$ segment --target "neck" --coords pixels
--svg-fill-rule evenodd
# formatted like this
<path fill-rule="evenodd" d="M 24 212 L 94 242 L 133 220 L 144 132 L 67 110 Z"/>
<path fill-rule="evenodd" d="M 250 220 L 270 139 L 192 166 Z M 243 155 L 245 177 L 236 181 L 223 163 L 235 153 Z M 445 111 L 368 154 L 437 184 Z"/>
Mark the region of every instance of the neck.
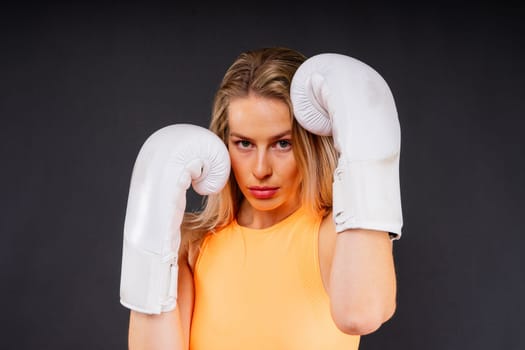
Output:
<path fill-rule="evenodd" d="M 245 227 L 257 229 L 263 229 L 274 225 L 283 220 L 295 212 L 300 206 L 300 201 L 290 202 L 275 209 L 265 210 L 259 210 L 255 208 L 247 201 L 243 199 L 237 217 L 238 224 Z"/>

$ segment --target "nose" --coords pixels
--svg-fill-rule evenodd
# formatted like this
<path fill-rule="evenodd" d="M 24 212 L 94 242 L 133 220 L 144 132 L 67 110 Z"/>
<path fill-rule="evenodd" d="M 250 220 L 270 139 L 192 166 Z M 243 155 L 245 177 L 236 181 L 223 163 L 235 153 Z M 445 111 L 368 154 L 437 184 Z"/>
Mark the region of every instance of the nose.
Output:
<path fill-rule="evenodd" d="M 272 175 L 272 171 L 271 160 L 269 156 L 265 150 L 259 150 L 253 167 L 252 172 L 255 177 L 260 180 L 264 179 Z"/>

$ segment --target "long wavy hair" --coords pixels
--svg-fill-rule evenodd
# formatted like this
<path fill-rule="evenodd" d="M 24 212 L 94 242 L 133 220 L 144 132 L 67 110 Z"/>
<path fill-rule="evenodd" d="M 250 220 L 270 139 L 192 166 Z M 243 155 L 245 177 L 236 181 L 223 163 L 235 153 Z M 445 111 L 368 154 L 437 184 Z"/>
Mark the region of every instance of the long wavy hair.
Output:
<path fill-rule="evenodd" d="M 231 100 L 246 97 L 251 94 L 266 98 L 277 99 L 288 105 L 292 122 L 292 129 L 293 151 L 302 180 L 300 192 L 303 205 L 314 214 L 324 216 L 330 212 L 332 207 L 332 185 L 333 173 L 337 163 L 337 154 L 331 137 L 315 135 L 307 131 L 298 124 L 293 116 L 293 108 L 290 97 L 290 86 L 293 75 L 297 69 L 306 58 L 304 55 L 294 50 L 282 47 L 273 47 L 254 50 L 241 53 L 226 72 L 214 99 L 209 129 L 217 135 L 228 145 L 229 132 L 228 121 L 228 107 Z M 202 211 L 195 213 L 189 213 L 185 218 L 185 224 L 187 228 L 204 232 L 214 232 L 227 225 L 235 218 L 239 209 L 243 196 L 232 173 L 228 182 L 221 192 L 204 198 Z"/>

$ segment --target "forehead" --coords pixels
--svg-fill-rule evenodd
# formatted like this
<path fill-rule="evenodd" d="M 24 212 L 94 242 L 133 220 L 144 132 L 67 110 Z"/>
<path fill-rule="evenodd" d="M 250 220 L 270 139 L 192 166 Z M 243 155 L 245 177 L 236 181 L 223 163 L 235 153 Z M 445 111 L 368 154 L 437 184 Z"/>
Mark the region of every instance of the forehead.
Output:
<path fill-rule="evenodd" d="M 262 136 L 267 135 L 269 136 L 281 133 L 284 131 L 291 130 L 292 122 L 290 112 L 287 104 L 280 100 L 252 95 L 232 100 L 229 105 L 228 112 L 228 123 L 230 132 L 242 134 L 244 136 L 250 136 L 257 135 Z"/>

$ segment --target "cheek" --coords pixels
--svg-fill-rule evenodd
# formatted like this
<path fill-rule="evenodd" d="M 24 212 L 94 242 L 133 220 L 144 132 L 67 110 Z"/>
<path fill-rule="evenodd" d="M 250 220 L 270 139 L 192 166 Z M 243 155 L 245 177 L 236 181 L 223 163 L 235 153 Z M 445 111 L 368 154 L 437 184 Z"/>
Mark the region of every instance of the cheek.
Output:
<path fill-rule="evenodd" d="M 294 157 L 290 157 L 289 159 L 281 163 L 283 164 L 282 168 L 282 174 L 284 175 L 291 180 L 296 180 L 299 176 L 299 170 L 297 166 L 297 164 Z"/>
<path fill-rule="evenodd" d="M 243 166 L 246 162 L 241 159 L 240 159 L 239 155 L 234 152 L 231 151 L 229 152 L 232 171 L 238 180 L 241 175 L 242 177 L 243 170 Z"/>

